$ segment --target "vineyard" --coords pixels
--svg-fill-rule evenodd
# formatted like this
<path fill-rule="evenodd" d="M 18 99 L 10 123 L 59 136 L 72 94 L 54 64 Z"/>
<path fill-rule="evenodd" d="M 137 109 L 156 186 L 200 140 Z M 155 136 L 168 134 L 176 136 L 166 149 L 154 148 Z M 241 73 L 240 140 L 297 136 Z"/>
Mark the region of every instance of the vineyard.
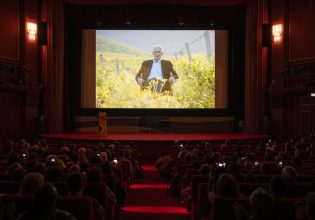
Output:
<path fill-rule="evenodd" d="M 175 61 L 174 57 L 163 56 L 163 59 L 172 61 L 175 70 L 180 78 L 173 84 L 173 95 L 156 93 L 149 91 L 141 91 L 135 79 L 135 77 L 141 66 L 144 60 L 152 59 L 152 56 L 144 56 L 128 55 L 120 53 L 108 52 L 101 53 L 97 51 L 96 58 L 96 98 L 97 108 L 215 108 L 215 69 L 214 56 L 208 64 L 207 57 L 203 54 L 193 54 L 191 64 L 187 57 L 182 57 Z"/>

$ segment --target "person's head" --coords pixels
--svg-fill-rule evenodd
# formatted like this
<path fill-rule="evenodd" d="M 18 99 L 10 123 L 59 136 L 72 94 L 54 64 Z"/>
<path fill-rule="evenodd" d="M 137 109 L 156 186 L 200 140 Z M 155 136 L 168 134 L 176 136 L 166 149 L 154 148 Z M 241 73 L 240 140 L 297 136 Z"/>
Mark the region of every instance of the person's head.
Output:
<path fill-rule="evenodd" d="M 8 160 L 8 164 L 10 164 L 20 162 L 20 158 L 18 153 L 14 152 L 12 152 L 8 155 L 7 162 Z"/>
<path fill-rule="evenodd" d="M 154 45 L 152 49 L 152 54 L 154 58 L 154 60 L 159 60 L 163 54 L 163 47 L 160 45 Z"/>
<path fill-rule="evenodd" d="M 256 177 L 252 172 L 248 172 L 244 177 L 244 182 L 248 182 L 253 183 L 257 182 L 257 178 Z"/>
<path fill-rule="evenodd" d="M 101 161 L 104 163 L 108 161 L 108 157 L 106 152 L 104 151 L 105 152 L 101 152 L 100 155 Z"/>
<path fill-rule="evenodd" d="M 229 171 L 232 175 L 240 173 L 239 172 L 239 168 L 237 163 L 233 162 L 234 163 L 230 163 L 230 166 L 228 168 Z"/>
<path fill-rule="evenodd" d="M 280 176 L 275 176 L 271 179 L 270 184 L 270 190 L 273 196 L 274 197 L 279 198 L 283 198 L 285 197 L 286 187 L 286 183 L 282 177 Z"/>
<path fill-rule="evenodd" d="M 293 182 L 295 181 L 297 177 L 297 173 L 294 167 L 290 166 L 286 166 L 282 169 L 281 173 L 281 177 L 286 181 L 289 182 Z"/>
<path fill-rule="evenodd" d="M 305 210 L 306 208 L 306 214 L 308 215 L 309 219 L 315 219 L 315 192 L 310 192 L 306 194 L 305 201 L 306 205 Z"/>
<path fill-rule="evenodd" d="M 206 164 L 202 164 L 199 169 L 199 173 L 202 175 L 204 175 L 208 176 L 210 172 L 210 168 L 208 164 L 204 163 Z"/>
<path fill-rule="evenodd" d="M 80 172 L 81 170 L 80 165 L 76 163 L 72 164 L 69 171 L 72 172 Z"/>
<path fill-rule="evenodd" d="M 74 172 L 69 175 L 67 179 L 68 188 L 71 195 L 81 195 L 83 193 L 84 183 L 83 178 L 81 174 L 77 172 Z"/>
<path fill-rule="evenodd" d="M 303 161 L 301 157 L 296 156 L 292 158 L 293 164 L 295 168 L 302 168 L 303 166 Z"/>
<path fill-rule="evenodd" d="M 22 166 L 20 163 L 16 162 L 14 163 L 12 163 L 8 168 L 6 172 L 7 173 L 13 176 L 16 171 L 17 170 L 23 167 Z"/>
<path fill-rule="evenodd" d="M 101 162 L 100 154 L 99 153 L 94 153 L 91 157 L 90 159 L 90 163 L 95 164 L 97 164 Z"/>
<path fill-rule="evenodd" d="M 231 197 L 240 196 L 240 193 L 238 188 L 236 179 L 232 175 L 228 174 L 222 174 L 219 178 L 219 179 L 217 183 L 217 194 L 220 196 Z"/>
<path fill-rule="evenodd" d="M 267 162 L 263 162 L 263 164 L 261 166 L 261 173 L 265 175 L 269 175 L 271 174 L 273 169 L 271 164 Z"/>
<path fill-rule="evenodd" d="M 47 167 L 56 165 L 57 163 L 57 156 L 52 154 L 51 154 L 47 156 L 46 161 L 46 165 Z"/>
<path fill-rule="evenodd" d="M 100 167 L 92 167 L 87 174 L 87 182 L 101 182 L 102 180 L 102 171 Z"/>
<path fill-rule="evenodd" d="M 24 177 L 26 174 L 26 170 L 24 168 L 20 168 L 16 170 L 13 175 L 13 180 L 16 181 L 21 181 Z"/>
<path fill-rule="evenodd" d="M 43 215 L 49 215 L 56 207 L 58 195 L 57 191 L 55 187 L 49 184 L 45 184 L 39 189 L 34 198 L 34 207 L 36 211 L 37 212 Z"/>
<path fill-rule="evenodd" d="M 12 140 L 8 140 L 10 141 L 5 142 L 3 146 L 4 152 L 7 154 L 11 153 L 12 151 L 13 146 L 14 148 L 14 142 Z"/>
<path fill-rule="evenodd" d="M 273 202 L 272 198 L 270 194 L 266 189 L 262 188 L 258 188 L 253 192 L 252 192 L 249 198 L 249 203 L 251 210 L 253 219 L 260 220 L 266 220 L 271 219 L 272 216 Z"/>
<path fill-rule="evenodd" d="M 44 185 L 44 178 L 42 174 L 38 173 L 28 173 L 23 179 L 21 183 L 20 192 L 21 195 L 35 195 L 40 188 Z"/>
<path fill-rule="evenodd" d="M 45 174 L 45 181 L 48 182 L 56 182 L 61 180 L 62 179 L 62 175 L 63 171 L 62 170 L 59 166 L 55 165 L 56 166 L 51 166 L 46 169 Z"/>
<path fill-rule="evenodd" d="M 39 142 L 40 147 L 43 147 L 41 148 L 46 147 L 47 147 L 48 144 L 46 139 L 40 139 Z"/>
<path fill-rule="evenodd" d="M 39 162 L 35 164 L 32 169 L 32 172 L 36 172 L 40 173 L 44 175 L 45 171 L 46 171 L 46 167 L 44 162 Z"/>
<path fill-rule="evenodd" d="M 38 160 L 38 153 L 33 151 L 31 152 L 30 152 L 28 156 L 28 160 L 29 164 L 36 164 Z"/>

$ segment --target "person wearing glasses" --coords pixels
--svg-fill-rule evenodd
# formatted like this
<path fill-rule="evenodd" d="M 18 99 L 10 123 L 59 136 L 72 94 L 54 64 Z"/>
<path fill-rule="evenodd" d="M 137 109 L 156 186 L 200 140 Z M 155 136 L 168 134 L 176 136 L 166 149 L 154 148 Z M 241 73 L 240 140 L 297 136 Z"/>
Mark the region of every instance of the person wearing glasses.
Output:
<path fill-rule="evenodd" d="M 155 92 L 162 93 L 167 92 L 172 93 L 172 85 L 178 77 L 177 73 L 175 71 L 171 62 L 166 60 L 161 59 L 163 52 L 163 47 L 160 45 L 154 45 L 152 50 L 153 60 L 147 60 L 143 62 L 140 69 L 135 78 L 141 89 L 150 89 Z"/>

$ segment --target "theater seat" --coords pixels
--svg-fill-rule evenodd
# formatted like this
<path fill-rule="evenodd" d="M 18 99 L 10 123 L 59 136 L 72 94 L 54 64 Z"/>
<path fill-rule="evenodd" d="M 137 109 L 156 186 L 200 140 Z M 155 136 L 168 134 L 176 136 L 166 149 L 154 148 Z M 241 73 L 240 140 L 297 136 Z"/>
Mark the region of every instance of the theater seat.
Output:
<path fill-rule="evenodd" d="M 116 212 L 116 204 L 111 204 L 108 200 L 106 196 L 106 184 L 104 183 L 86 183 L 84 189 L 84 195 L 90 196 L 98 201 L 103 207 L 105 211 L 106 217 L 106 219 L 113 220 L 114 220 L 117 213 Z"/>
<path fill-rule="evenodd" d="M 11 202 L 13 202 L 15 205 L 15 209 L 14 216 L 16 217 L 20 215 L 22 213 L 26 211 L 30 211 L 32 210 L 33 202 L 33 197 L 31 196 L 25 196 L 19 195 L 7 194 L 1 196 L 1 203 L 3 204 L 7 204 Z"/>
<path fill-rule="evenodd" d="M 269 190 L 269 183 L 239 183 L 238 186 L 240 191 L 243 196 L 248 197 L 249 197 L 251 193 L 255 190 L 260 187 L 265 188 L 267 190 Z"/>
<path fill-rule="evenodd" d="M 191 187 L 191 199 L 192 197 L 191 204 L 192 220 L 198 219 L 196 218 L 198 217 L 197 210 L 197 202 L 198 192 L 199 184 L 202 183 L 208 183 L 209 176 L 199 175 L 194 175 L 192 176 Z M 188 207 L 189 207 L 189 204 L 185 206 Z"/>
<path fill-rule="evenodd" d="M 211 216 L 210 220 L 236 220 L 236 216 L 234 214 L 234 203 L 237 202 L 242 205 L 242 206 L 248 210 L 248 206 L 249 202 L 248 198 L 244 197 L 240 198 L 228 197 L 222 197 L 215 195 L 214 195 L 211 201 Z"/>
<path fill-rule="evenodd" d="M 296 212 L 295 202 L 294 200 L 282 199 L 274 199 L 273 202 L 273 220 L 280 220 L 284 219 L 289 220 L 295 220 L 296 218 Z"/>
<path fill-rule="evenodd" d="M 208 197 L 208 184 L 206 183 L 200 183 L 199 186 L 198 190 L 197 205 L 197 209 L 196 211 L 198 215 L 196 218 L 197 219 L 203 220 L 204 219 L 208 219 L 211 211 L 211 204 Z"/>
<path fill-rule="evenodd" d="M 57 207 L 63 210 L 65 210 L 71 213 L 75 216 L 77 220 L 88 220 L 88 219 L 92 220 L 94 219 L 94 215 L 93 202 L 92 198 L 88 196 L 59 196 L 58 198 Z"/>
<path fill-rule="evenodd" d="M 21 182 L 15 181 L 0 181 L 0 194 L 15 194 L 19 192 Z"/>
<path fill-rule="evenodd" d="M 91 197 L 85 196 L 72 197 L 66 196 L 58 196 L 57 207 L 60 209 L 65 210 L 69 212 L 75 216 L 77 220 L 92 220 L 94 219 L 93 202 Z M 33 197 L 31 196 L 15 195 L 10 195 L 6 194 L 8 195 L 3 195 L 1 196 L 1 200 L 2 204 L 13 202 L 15 205 L 15 209 L 14 216 L 16 217 L 22 213 L 26 211 L 32 211 L 33 207 Z"/>
<path fill-rule="evenodd" d="M 287 198 L 304 198 L 307 192 L 313 191 L 313 189 L 314 187 L 312 183 L 289 183 L 291 184 L 287 184 L 286 188 L 286 192 Z"/>
<path fill-rule="evenodd" d="M 116 191 L 116 182 L 115 175 L 113 174 L 103 174 L 102 176 L 103 180 L 110 189 L 115 193 Z"/>

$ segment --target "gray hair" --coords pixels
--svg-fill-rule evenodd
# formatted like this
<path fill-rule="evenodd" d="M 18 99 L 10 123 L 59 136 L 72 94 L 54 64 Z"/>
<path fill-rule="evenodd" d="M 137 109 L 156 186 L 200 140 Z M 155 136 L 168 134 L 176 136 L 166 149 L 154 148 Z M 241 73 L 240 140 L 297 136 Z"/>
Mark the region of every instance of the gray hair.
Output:
<path fill-rule="evenodd" d="M 161 45 L 155 44 L 157 45 L 153 45 L 152 50 L 153 51 L 155 51 L 153 50 L 157 48 L 160 49 L 162 53 L 163 51 L 163 46 Z"/>

